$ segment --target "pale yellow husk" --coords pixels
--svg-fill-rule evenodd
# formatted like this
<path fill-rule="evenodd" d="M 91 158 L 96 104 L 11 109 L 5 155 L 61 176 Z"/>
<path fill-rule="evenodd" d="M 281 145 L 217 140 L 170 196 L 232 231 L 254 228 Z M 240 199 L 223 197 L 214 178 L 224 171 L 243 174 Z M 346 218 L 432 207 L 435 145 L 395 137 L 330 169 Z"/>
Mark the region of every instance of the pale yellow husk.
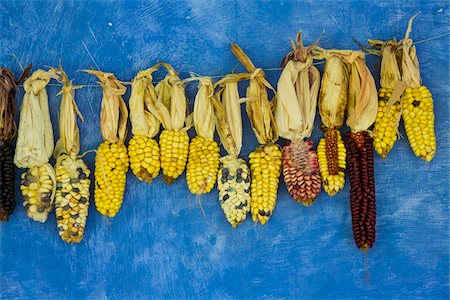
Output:
<path fill-rule="evenodd" d="M 14 162 L 19 168 L 28 168 L 40 166 L 45 163 L 47 163 L 53 152 L 54 146 L 54 139 L 48 104 L 48 96 L 45 88 L 51 79 L 56 77 L 54 70 L 45 71 L 43 70 L 36 70 L 24 83 L 25 94 L 23 100 L 20 112 L 20 118 L 18 132 L 17 144 L 15 153 Z"/>
<path fill-rule="evenodd" d="M 100 80 L 99 83 L 103 89 L 102 105 L 100 119 L 101 132 L 104 140 L 113 144 L 123 144 L 126 138 L 127 130 L 128 111 L 122 96 L 126 93 L 126 88 L 121 81 L 118 80 L 113 73 L 91 70 L 84 70 L 84 72 L 94 75 Z"/>
<path fill-rule="evenodd" d="M 422 81 L 420 73 L 419 63 L 416 51 L 416 47 L 413 45 L 413 41 L 409 37 L 412 30 L 412 22 L 416 16 L 413 16 L 409 21 L 407 30 L 405 36 L 402 42 L 402 80 L 406 83 L 407 87 L 412 88 L 418 88 L 422 85 Z"/>
<path fill-rule="evenodd" d="M 156 102 L 158 97 L 154 86 L 152 82 L 153 80 L 152 74 L 159 68 L 159 64 L 156 65 L 146 70 L 139 71 L 132 83 L 132 89 L 129 102 L 130 110 L 130 119 L 132 127 L 132 134 L 136 136 L 145 136 L 151 138 L 155 137 L 158 133 L 160 129 L 160 121 L 149 111 L 148 106 L 152 105 Z"/>
<path fill-rule="evenodd" d="M 264 71 L 260 68 L 256 68 L 249 58 L 237 44 L 232 44 L 232 51 L 245 68 L 251 73 L 249 85 L 246 94 L 247 100 L 246 107 L 247 113 L 251 122 L 252 128 L 256 136 L 259 143 L 263 145 L 273 143 L 278 139 L 279 135 L 278 129 L 272 110 L 273 102 L 269 100 L 268 95 L 267 88 L 273 91 L 276 98 L 276 91 L 266 79 Z"/>
<path fill-rule="evenodd" d="M 365 63 L 364 53 L 360 51 L 354 51 L 353 55 L 351 55 L 345 58 L 346 63 L 350 64 L 349 98 L 347 108 L 347 124 L 353 132 L 366 131 L 374 122 L 376 118 L 378 106 L 378 98 L 377 91 L 374 79 Z"/>
<path fill-rule="evenodd" d="M 215 126 L 214 117 L 214 106 L 212 102 L 214 98 L 214 88 L 210 77 L 203 77 L 194 79 L 199 80 L 199 85 L 197 94 L 195 98 L 193 114 L 193 121 L 195 130 L 198 136 L 202 137 L 206 140 L 212 140 L 214 137 Z"/>

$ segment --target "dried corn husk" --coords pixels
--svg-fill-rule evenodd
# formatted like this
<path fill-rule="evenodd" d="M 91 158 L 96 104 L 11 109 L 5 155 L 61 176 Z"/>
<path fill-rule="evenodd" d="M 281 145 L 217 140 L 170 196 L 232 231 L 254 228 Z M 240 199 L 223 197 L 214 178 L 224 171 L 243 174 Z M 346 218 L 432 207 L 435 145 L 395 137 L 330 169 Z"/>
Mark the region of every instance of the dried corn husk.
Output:
<path fill-rule="evenodd" d="M 25 93 L 21 109 L 16 150 L 14 159 L 14 163 L 20 168 L 28 168 L 41 165 L 47 163 L 53 152 L 54 146 L 53 133 L 48 104 L 48 96 L 45 88 L 51 79 L 56 77 L 54 70 L 45 71 L 38 69 L 24 83 Z"/>
<path fill-rule="evenodd" d="M 168 75 L 154 87 L 158 96 L 156 103 L 148 103 L 150 112 L 157 117 L 165 129 L 177 131 L 182 130 L 188 130 L 192 125 L 192 116 L 188 115 L 187 98 L 185 94 L 185 87 L 183 82 L 179 77 L 177 73 L 170 64 L 164 63 L 159 63 L 168 70 Z"/>
<path fill-rule="evenodd" d="M 316 67 L 312 66 L 313 60 L 309 53 L 315 45 L 308 47 L 303 46 L 301 38 L 301 32 L 298 33 L 297 40 L 297 47 L 292 40 L 291 42 L 293 50 L 286 58 L 292 56 L 293 60 L 288 60 L 278 81 L 277 94 L 277 98 L 274 115 L 276 120 L 281 137 L 290 140 L 302 139 L 311 135 L 313 129 L 320 83 L 320 73 Z"/>
<path fill-rule="evenodd" d="M 97 76 L 100 81 L 99 84 L 103 89 L 102 105 L 100 119 L 100 125 L 103 138 L 107 142 L 115 144 L 116 143 L 123 144 L 126 138 L 127 132 L 127 127 L 128 111 L 125 103 L 122 97 L 126 93 L 126 88 L 121 81 L 116 78 L 113 73 L 91 70 L 84 70 L 84 72 Z"/>
<path fill-rule="evenodd" d="M 132 126 L 132 131 L 133 135 L 138 135 L 145 136 L 152 138 L 158 134 L 160 127 L 160 121 L 148 110 L 149 103 L 154 104 L 157 100 L 157 96 L 155 88 L 152 82 L 153 79 L 152 74 L 159 68 L 159 64 L 156 65 L 146 70 L 140 71 L 134 79 L 132 85 L 132 90 L 129 102 L 130 110 L 130 119 Z"/>
<path fill-rule="evenodd" d="M 238 81 L 249 78 L 249 74 L 229 74 L 217 82 L 215 85 L 220 87 L 216 94 L 213 102 L 215 107 L 216 121 L 216 128 L 223 145 L 228 154 L 237 157 L 241 151 L 242 145 L 242 126 L 241 105 L 239 100 Z"/>
<path fill-rule="evenodd" d="M 413 45 L 413 41 L 409 37 L 412 30 L 412 25 L 414 18 L 418 15 L 414 15 L 409 21 L 408 26 L 405 36 L 402 42 L 402 79 L 408 87 L 413 88 L 418 88 L 422 85 L 422 81 L 420 73 L 419 63 L 416 51 L 416 47 Z"/>
<path fill-rule="evenodd" d="M 202 77 L 198 78 L 193 78 L 189 80 L 199 80 L 199 85 L 197 94 L 195 98 L 193 114 L 193 121 L 194 125 L 197 135 L 202 137 L 207 140 L 212 140 L 214 137 L 215 126 L 214 117 L 214 106 L 212 102 L 214 98 L 214 88 L 210 77 Z"/>
<path fill-rule="evenodd" d="M 247 100 L 246 109 L 254 132 L 257 138 L 259 143 L 263 145 L 273 143 L 279 138 L 278 128 L 272 111 L 273 102 L 268 99 L 268 93 L 266 88 L 271 89 L 274 93 L 276 98 L 276 91 L 266 79 L 264 71 L 260 68 L 256 68 L 249 58 L 237 44 L 232 44 L 231 50 L 245 68 L 251 73 L 250 78 L 250 82 L 246 92 Z"/>
<path fill-rule="evenodd" d="M 366 131 L 374 122 L 377 114 L 378 104 L 378 97 L 375 82 L 368 68 L 365 63 L 364 53 L 360 51 L 354 51 L 353 54 L 344 58 L 347 63 L 351 65 L 349 85 L 349 94 L 347 110 L 347 124 L 353 132 Z"/>

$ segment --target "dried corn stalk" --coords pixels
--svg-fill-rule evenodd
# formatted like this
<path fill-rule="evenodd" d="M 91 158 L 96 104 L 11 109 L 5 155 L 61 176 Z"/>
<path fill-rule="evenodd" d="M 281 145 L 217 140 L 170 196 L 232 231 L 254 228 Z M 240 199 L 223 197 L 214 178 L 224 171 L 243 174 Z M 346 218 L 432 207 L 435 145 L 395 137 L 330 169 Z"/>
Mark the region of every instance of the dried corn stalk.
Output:
<path fill-rule="evenodd" d="M 22 181 L 21 190 L 24 197 L 24 206 L 27 212 L 27 216 L 36 221 L 43 222 L 47 221 L 48 213 L 52 210 L 55 191 L 55 174 L 53 168 L 48 162 L 53 152 L 54 146 L 53 133 L 48 104 L 48 96 L 45 89 L 50 80 L 56 77 L 54 70 L 45 71 L 43 70 L 36 70 L 24 83 L 25 93 L 20 113 L 20 117 L 16 150 L 14 158 L 14 163 L 20 168 L 28 168 L 27 172 L 22 174 Z"/>
<path fill-rule="evenodd" d="M 159 146 L 157 142 L 154 138 L 159 132 L 160 128 L 160 121 L 148 110 L 149 103 L 154 103 L 158 100 L 155 88 L 152 82 L 153 78 L 152 74 L 159 68 L 159 64 L 156 65 L 144 71 L 140 71 L 134 79 L 132 85 L 132 90 L 129 102 L 130 108 L 130 118 L 132 126 L 133 137 L 129 143 L 128 152 L 130 159 L 130 165 L 133 172 L 139 180 L 143 180 L 149 183 L 159 174 L 160 168 L 160 159 Z"/>
<path fill-rule="evenodd" d="M 313 129 L 320 83 L 320 74 L 317 68 L 312 65 L 313 60 L 310 54 L 315 45 L 304 48 L 301 37 L 301 31 L 297 36 L 297 46 L 291 41 L 293 51 L 287 55 L 285 60 L 286 64 L 278 82 L 276 107 L 274 115 L 280 132 L 280 136 L 288 140 L 283 149 L 283 174 L 286 185 L 291 196 L 303 205 L 308 206 L 318 197 L 321 187 L 321 181 L 318 166 L 317 155 L 313 147 L 313 142 L 303 140 L 311 135 Z"/>
<path fill-rule="evenodd" d="M 166 63 L 160 64 L 167 69 L 168 73 L 164 79 L 157 84 L 155 88 L 158 97 L 156 103 L 149 103 L 148 108 L 153 115 L 158 118 L 164 128 L 160 136 L 160 152 L 161 166 L 164 176 L 164 181 L 171 185 L 183 172 L 186 166 L 188 156 L 189 138 L 187 131 L 191 126 L 192 118 L 187 116 L 188 112 L 187 101 L 184 84 L 172 66 Z"/>
<path fill-rule="evenodd" d="M 222 209 L 229 223 L 234 227 L 240 225 L 246 218 L 247 214 L 250 210 L 250 173 L 247 163 L 239 156 L 242 146 L 242 122 L 241 109 L 239 100 L 238 83 L 240 80 L 247 79 L 250 74 L 229 74 L 217 82 L 215 85 L 220 87 L 216 94 L 213 102 L 215 107 L 216 123 L 217 130 L 223 145 L 228 154 L 220 158 L 220 165 L 217 175 L 219 198 Z"/>
<path fill-rule="evenodd" d="M 60 65 L 60 69 L 54 69 L 56 74 L 60 77 L 58 79 L 63 85 L 62 90 L 58 95 L 62 95 L 59 118 L 59 126 L 60 138 L 57 143 L 54 155 L 57 162 L 55 166 L 56 178 L 55 209 L 58 229 L 60 237 L 68 243 L 79 243 L 83 238 L 89 206 L 90 170 L 81 158 L 77 157 L 80 149 L 79 134 L 79 130 L 77 124 L 77 116 L 83 121 L 83 118 L 74 99 L 75 89 L 80 88 L 79 86 L 74 86 Z"/>
<path fill-rule="evenodd" d="M 247 98 L 246 109 L 254 132 L 260 145 L 258 148 L 249 155 L 252 179 L 251 186 L 251 211 L 253 221 L 265 224 L 269 219 L 275 209 L 282 159 L 282 154 L 279 146 L 275 144 L 278 137 L 278 128 L 272 112 L 272 107 L 273 103 L 269 100 L 266 88 L 270 89 L 276 94 L 275 90 L 265 78 L 264 71 L 260 68 L 256 68 L 249 58 L 238 45 L 232 43 L 232 51 L 238 59 L 244 66 L 251 75 L 249 85 L 247 89 Z"/>
<path fill-rule="evenodd" d="M 14 119 L 15 117 L 16 109 L 15 94 L 17 90 L 17 85 L 21 82 L 23 78 L 27 77 L 31 68 L 30 64 L 20 77 L 16 82 L 12 73 L 9 69 L 3 68 L 0 69 L 0 221 L 3 222 L 8 221 L 9 217 L 13 212 L 16 204 L 15 197 L 14 184 L 15 170 L 13 161 L 14 157 L 14 150 L 13 141 L 17 135 L 17 127 Z"/>
<path fill-rule="evenodd" d="M 369 70 L 365 64 L 364 55 L 361 51 L 354 51 L 353 55 L 345 58 L 346 62 L 350 65 L 349 97 L 348 101 L 347 112 L 348 116 L 347 123 L 351 130 L 347 135 L 345 140 L 345 144 L 347 152 L 347 163 L 349 171 L 350 183 L 350 202 L 352 217 L 352 226 L 355 241 L 358 247 L 364 250 L 372 247 L 375 241 L 376 211 L 373 149 L 372 145 L 373 141 L 367 130 L 374 123 L 377 113 L 378 105 L 377 92 L 374 80 Z"/>

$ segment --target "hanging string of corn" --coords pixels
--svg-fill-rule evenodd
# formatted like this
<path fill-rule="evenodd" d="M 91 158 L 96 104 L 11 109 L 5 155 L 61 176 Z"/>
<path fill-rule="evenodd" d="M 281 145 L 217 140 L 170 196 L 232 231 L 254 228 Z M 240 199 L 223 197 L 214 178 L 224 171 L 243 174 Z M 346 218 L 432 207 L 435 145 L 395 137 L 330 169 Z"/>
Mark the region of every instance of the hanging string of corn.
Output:
<path fill-rule="evenodd" d="M 45 71 L 39 69 L 34 72 L 24 83 L 25 94 L 20 112 L 20 119 L 19 123 L 17 143 L 15 151 L 14 162 L 17 167 L 29 169 L 22 176 L 21 190 L 24 198 L 23 206 L 25 207 L 28 217 L 40 222 L 45 222 L 53 206 L 56 184 L 54 169 L 48 162 L 53 152 L 54 146 L 54 139 L 48 104 L 48 96 L 45 89 L 50 80 L 56 77 L 54 70 Z"/>
<path fill-rule="evenodd" d="M 131 169 L 137 178 L 142 181 L 143 180 L 149 183 L 159 174 L 160 168 L 160 154 L 158 142 L 153 138 L 159 133 L 160 127 L 160 121 L 148 110 L 148 103 L 155 103 L 157 100 L 157 95 L 152 81 L 153 79 L 152 74 L 159 68 L 159 64 L 158 64 L 144 71 L 140 71 L 134 79 L 132 85 L 132 90 L 129 102 L 130 108 L 130 119 L 132 126 L 132 130 L 133 136 L 129 142 L 128 151 Z"/>
<path fill-rule="evenodd" d="M 392 149 L 397 138 L 399 123 L 401 116 L 401 97 L 406 85 L 401 80 L 400 70 L 396 53 L 400 45 L 394 40 L 390 40 L 385 42 L 378 40 L 369 40 L 369 44 L 373 47 L 380 50 L 365 49 L 370 53 L 377 55 L 382 55 L 381 63 L 380 82 L 381 87 L 378 92 L 378 111 L 373 130 L 374 144 L 375 151 L 384 159 Z"/>
<path fill-rule="evenodd" d="M 193 116 L 193 121 L 197 136 L 192 139 L 189 147 L 188 164 L 187 162 L 186 173 L 187 185 L 192 194 L 199 195 L 209 193 L 214 186 L 217 178 L 217 174 L 219 167 L 219 162 L 220 150 L 218 144 L 214 140 L 215 125 L 214 116 L 214 107 L 213 103 L 214 97 L 214 88 L 210 77 L 195 77 L 188 80 L 199 80 L 199 85 L 197 94 L 195 98 Z"/>
<path fill-rule="evenodd" d="M 95 162 L 95 181 L 94 198 L 97 210 L 104 216 L 113 217 L 117 214 L 122 204 L 126 182 L 126 175 L 129 165 L 129 161 L 126 147 L 124 144 L 127 133 L 127 127 L 128 111 L 122 96 L 126 91 L 126 87 L 111 73 L 92 70 L 84 70 L 88 73 L 97 76 L 99 83 L 102 87 L 103 91 L 102 104 L 100 119 L 100 125 L 101 131 L 104 141 L 98 148 Z"/>
<path fill-rule="evenodd" d="M 15 199 L 14 186 L 15 169 L 13 160 L 14 158 L 14 150 L 13 141 L 17 135 L 17 127 L 14 119 L 16 111 L 15 94 L 17 90 L 17 86 L 24 78 L 28 76 L 31 66 L 30 64 L 17 81 L 15 81 L 13 74 L 9 69 L 3 68 L 0 69 L 0 221 L 5 222 L 9 220 L 9 216 L 13 213 L 16 203 Z"/>
<path fill-rule="evenodd" d="M 312 66 L 313 60 L 310 54 L 315 44 L 308 47 L 303 47 L 301 32 L 297 36 L 297 46 L 291 41 L 292 50 L 286 57 L 284 61 L 285 65 L 279 80 L 277 90 L 277 98 L 274 115 L 279 129 L 280 136 L 288 140 L 283 149 L 283 173 L 285 182 L 290 195 L 297 201 L 306 206 L 310 206 L 320 193 L 321 185 L 321 180 L 318 167 L 317 155 L 314 149 L 312 141 L 303 140 L 311 135 L 314 125 L 320 81 L 320 73 L 316 67 Z"/>
<path fill-rule="evenodd" d="M 55 210 L 58 229 L 60 237 L 67 243 L 78 243 L 82 240 L 88 214 L 89 201 L 90 195 L 89 191 L 90 185 L 90 171 L 88 167 L 81 158 L 77 157 L 80 149 L 79 134 L 79 130 L 77 124 L 77 117 L 84 121 L 76 103 L 74 98 L 75 90 L 82 86 L 74 86 L 60 65 L 59 69 L 53 69 L 58 76 L 57 80 L 63 84 L 61 92 L 57 95 L 62 95 L 59 118 L 59 127 L 60 139 L 57 141 L 54 153 L 56 161 L 55 169 L 56 175 Z"/>
<path fill-rule="evenodd" d="M 375 194 L 373 140 L 367 129 L 375 122 L 378 106 L 377 92 L 375 82 L 370 72 L 365 63 L 364 53 L 360 51 L 353 51 L 350 55 L 344 58 L 345 62 L 350 64 L 349 96 L 347 110 L 347 124 L 351 130 L 347 135 L 345 139 L 345 145 L 347 152 L 347 164 L 349 172 L 350 184 L 350 202 L 352 217 L 352 224 L 354 239 L 358 247 L 365 251 L 373 246 L 375 239 L 376 213 L 376 205 Z"/>
<path fill-rule="evenodd" d="M 249 74 L 229 74 L 217 82 L 215 85 L 220 87 L 215 96 L 214 103 L 215 110 L 217 131 L 224 147 L 228 154 L 220 158 L 220 163 L 217 175 L 219 198 L 222 209 L 229 223 L 234 227 L 240 225 L 246 218 L 247 214 L 250 210 L 250 174 L 248 166 L 244 159 L 238 157 L 242 147 L 242 122 L 241 109 L 239 100 L 238 83 L 240 80 L 248 78 Z"/>
<path fill-rule="evenodd" d="M 265 224 L 269 219 L 275 208 L 282 161 L 282 153 L 279 146 L 275 144 L 278 137 L 278 129 L 272 111 L 273 102 L 269 101 L 266 88 L 271 89 L 276 95 L 276 92 L 270 84 L 265 78 L 265 74 L 263 70 L 255 67 L 249 58 L 238 45 L 232 44 L 231 50 L 244 67 L 251 73 L 249 85 L 247 89 L 247 100 L 246 109 L 254 132 L 260 145 L 258 148 L 249 155 L 250 161 L 250 166 L 252 178 L 251 183 L 251 211 L 253 221 Z"/>
<path fill-rule="evenodd" d="M 418 59 L 415 46 L 409 36 L 412 30 L 412 23 L 415 16 L 410 19 L 406 33 L 402 43 L 402 79 L 406 84 L 407 87 L 404 92 L 402 105 L 403 111 L 402 115 L 407 136 L 411 147 L 415 155 L 429 162 L 434 158 L 436 151 L 436 140 L 434 126 L 435 119 L 432 96 L 430 92 L 422 83 Z"/>
<path fill-rule="evenodd" d="M 188 112 L 187 101 L 184 84 L 172 66 L 166 63 L 159 63 L 167 69 L 168 73 L 165 78 L 156 85 L 155 89 L 158 97 L 156 103 L 148 103 L 150 112 L 159 119 L 164 128 L 160 136 L 159 145 L 160 143 L 160 157 L 165 183 L 172 184 L 184 171 L 188 156 L 189 138 L 187 131 L 192 125 L 192 116 L 187 117 Z"/>
<path fill-rule="evenodd" d="M 320 59 L 325 58 L 326 63 L 321 85 L 319 97 L 319 110 L 322 120 L 324 133 L 325 137 L 320 140 L 317 150 L 319 167 L 323 187 L 329 196 L 333 196 L 344 187 L 346 162 L 345 164 L 346 151 L 339 128 L 343 124 L 348 95 L 348 83 L 349 77 L 347 67 L 343 61 L 342 56 L 348 54 L 348 51 L 334 50 L 325 50 L 317 47 L 314 50 L 314 58 Z"/>

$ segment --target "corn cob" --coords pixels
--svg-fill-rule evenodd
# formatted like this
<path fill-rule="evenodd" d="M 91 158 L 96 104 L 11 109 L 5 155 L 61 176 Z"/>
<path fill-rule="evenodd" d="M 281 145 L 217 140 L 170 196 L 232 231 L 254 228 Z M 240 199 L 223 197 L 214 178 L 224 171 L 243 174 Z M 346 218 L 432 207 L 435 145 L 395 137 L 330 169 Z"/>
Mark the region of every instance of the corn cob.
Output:
<path fill-rule="evenodd" d="M 406 83 L 406 87 L 403 97 L 403 111 L 402 115 L 407 136 L 411 147 L 415 155 L 429 162 L 434 158 L 436 151 L 436 140 L 434 126 L 434 120 L 435 120 L 432 96 L 430 92 L 422 83 L 416 49 L 408 35 L 412 32 L 412 22 L 415 16 L 410 19 L 406 35 L 402 43 L 403 48 L 402 63 L 402 80 Z"/>
<path fill-rule="evenodd" d="M 249 86 L 247 89 L 247 100 L 246 109 L 254 132 L 260 145 L 258 148 L 249 155 L 250 161 L 250 168 L 252 177 L 251 184 L 251 211 L 253 221 L 265 224 L 269 219 L 275 208 L 282 161 L 282 154 L 279 146 L 274 144 L 278 138 L 278 128 L 272 110 L 273 103 L 268 98 L 267 87 L 277 94 L 265 77 L 263 70 L 255 67 L 248 57 L 237 44 L 232 44 L 232 51 L 238 59 L 251 74 Z"/>
<path fill-rule="evenodd" d="M 56 77 L 54 70 L 47 71 L 37 70 L 24 82 L 25 94 L 21 108 L 17 144 L 14 159 L 14 164 L 20 168 L 29 168 L 22 176 L 22 183 L 20 188 L 24 199 L 23 205 L 27 212 L 28 217 L 40 222 L 45 222 L 48 217 L 48 213 L 52 210 L 53 206 L 55 187 L 55 175 L 54 170 L 48 161 L 53 152 L 54 146 L 53 134 L 48 105 L 48 97 L 45 88 L 51 79 Z"/>
<path fill-rule="evenodd" d="M 277 100 L 275 110 L 275 118 L 280 132 L 280 136 L 288 140 L 283 149 L 283 175 L 289 194 L 297 201 L 306 206 L 310 206 L 320 193 L 321 185 L 321 180 L 318 167 L 317 155 L 314 150 L 312 141 L 305 141 L 304 138 L 311 136 L 315 118 L 320 80 L 320 74 L 317 68 L 312 65 L 313 60 L 310 54 L 315 45 L 304 48 L 301 37 L 301 31 L 297 36 L 297 46 L 291 41 L 292 50 L 284 60 L 285 65 L 278 83 Z"/>
<path fill-rule="evenodd" d="M 215 123 L 214 122 L 214 107 L 212 102 L 214 97 L 214 90 L 212 82 L 209 77 L 199 78 L 192 78 L 200 80 L 198 92 L 194 104 L 193 121 L 197 136 L 193 138 L 190 144 L 188 160 L 186 171 L 186 176 L 188 187 L 192 194 L 199 195 L 209 193 L 214 186 L 217 178 L 217 174 L 219 167 L 219 160 L 220 152 L 218 144 L 214 140 Z"/>
<path fill-rule="evenodd" d="M 94 199 L 97 210 L 104 216 L 113 217 L 116 215 L 122 205 L 126 181 L 126 175 L 129 165 L 129 160 L 126 146 L 123 144 L 126 138 L 127 128 L 128 111 L 122 96 L 126 91 L 126 87 L 111 73 L 105 73 L 100 71 L 86 70 L 87 73 L 97 76 L 103 89 L 102 107 L 101 114 L 101 131 L 104 141 L 99 146 L 95 160 L 95 178 Z"/>
<path fill-rule="evenodd" d="M 160 168 L 160 157 L 159 146 L 157 142 L 154 138 L 158 133 L 160 128 L 160 122 L 154 115 L 149 112 L 147 102 L 156 102 L 157 98 L 156 92 L 152 82 L 153 78 L 151 74 L 159 68 L 159 63 L 153 67 L 143 71 L 140 71 L 133 81 L 131 97 L 129 102 L 130 106 L 130 118 L 132 126 L 133 137 L 129 142 L 128 151 L 131 169 L 137 178 L 142 181 L 143 180 L 149 183 L 159 174 Z"/>
<path fill-rule="evenodd" d="M 215 100 L 216 124 L 217 130 L 223 145 L 229 155 L 221 157 L 217 176 L 219 196 L 221 207 L 229 223 L 234 227 L 240 225 L 246 218 L 247 214 L 250 210 L 250 173 L 247 163 L 242 159 L 238 157 L 242 146 L 242 127 L 241 110 L 239 100 L 238 81 L 247 77 L 247 74 L 229 74 L 215 84 L 221 87 L 217 93 Z"/>
<path fill-rule="evenodd" d="M 14 148 L 11 143 L 17 137 L 17 127 L 14 120 L 16 109 L 15 94 L 17 89 L 17 85 L 21 82 L 23 78 L 27 77 L 31 68 L 31 65 L 26 68 L 23 73 L 16 82 L 10 70 L 3 68 L 0 69 L 0 221 L 3 222 L 8 221 L 9 217 L 13 212 L 16 204 L 14 190 L 14 182 L 15 172 L 13 160 L 14 158 Z"/>
<path fill-rule="evenodd" d="M 374 80 L 369 70 L 365 64 L 364 53 L 355 50 L 355 55 L 346 58 L 346 62 L 351 66 L 350 82 L 349 89 L 350 90 L 347 111 L 347 124 L 351 130 L 347 135 L 345 140 L 345 144 L 347 152 L 347 165 L 349 170 L 350 184 L 350 203 L 352 218 L 352 225 L 354 238 L 356 245 L 364 251 L 372 247 L 375 241 L 376 212 L 375 186 L 374 175 L 373 140 L 367 132 L 367 130 L 374 122 L 376 118 L 378 106 L 377 92 Z"/>
<path fill-rule="evenodd" d="M 382 53 L 380 87 L 378 94 L 378 110 L 373 129 L 374 145 L 375 150 L 383 159 L 387 157 L 397 139 L 398 128 L 401 115 L 401 108 L 400 97 L 404 89 L 404 84 L 401 83 L 401 76 L 396 55 L 396 51 L 399 45 L 393 40 L 385 42 L 377 40 L 369 40 L 369 45 L 382 49 L 379 51 L 367 49 L 369 53 L 376 54 Z"/>
<path fill-rule="evenodd" d="M 335 50 L 326 50 L 320 49 L 317 53 L 317 58 L 326 57 L 326 64 L 321 86 L 319 97 L 319 111 L 322 118 L 323 128 L 326 136 L 319 141 L 317 152 L 319 168 L 322 181 L 322 186 L 329 196 L 333 196 L 344 187 L 345 181 L 345 171 L 346 165 L 345 161 L 346 151 L 338 128 L 343 124 L 348 95 L 348 70 L 342 58 L 350 52 Z"/>
<path fill-rule="evenodd" d="M 183 83 L 176 72 L 171 65 L 164 63 L 160 64 L 167 69 L 168 73 L 164 79 L 155 86 L 158 99 L 155 103 L 148 103 L 150 112 L 160 121 L 164 128 L 159 138 L 161 167 L 164 175 L 164 182 L 171 184 L 183 173 L 187 163 L 189 143 L 189 138 L 187 131 L 191 126 L 192 121 L 191 117 L 187 117 L 188 107 Z"/>
<path fill-rule="evenodd" d="M 78 243 L 82 240 L 87 219 L 89 203 L 90 171 L 82 159 L 77 157 L 80 149 L 79 136 L 79 130 L 77 124 L 77 115 L 83 122 L 83 117 L 79 111 L 74 98 L 75 89 L 80 87 L 74 86 L 60 65 L 60 69 L 54 69 L 56 73 L 59 77 L 57 78 L 63 85 L 61 92 L 62 96 L 59 118 L 59 124 L 60 138 L 57 143 L 55 148 L 54 155 L 57 162 L 55 166 L 56 176 L 55 208 L 57 224 L 60 237 L 68 243 Z"/>

